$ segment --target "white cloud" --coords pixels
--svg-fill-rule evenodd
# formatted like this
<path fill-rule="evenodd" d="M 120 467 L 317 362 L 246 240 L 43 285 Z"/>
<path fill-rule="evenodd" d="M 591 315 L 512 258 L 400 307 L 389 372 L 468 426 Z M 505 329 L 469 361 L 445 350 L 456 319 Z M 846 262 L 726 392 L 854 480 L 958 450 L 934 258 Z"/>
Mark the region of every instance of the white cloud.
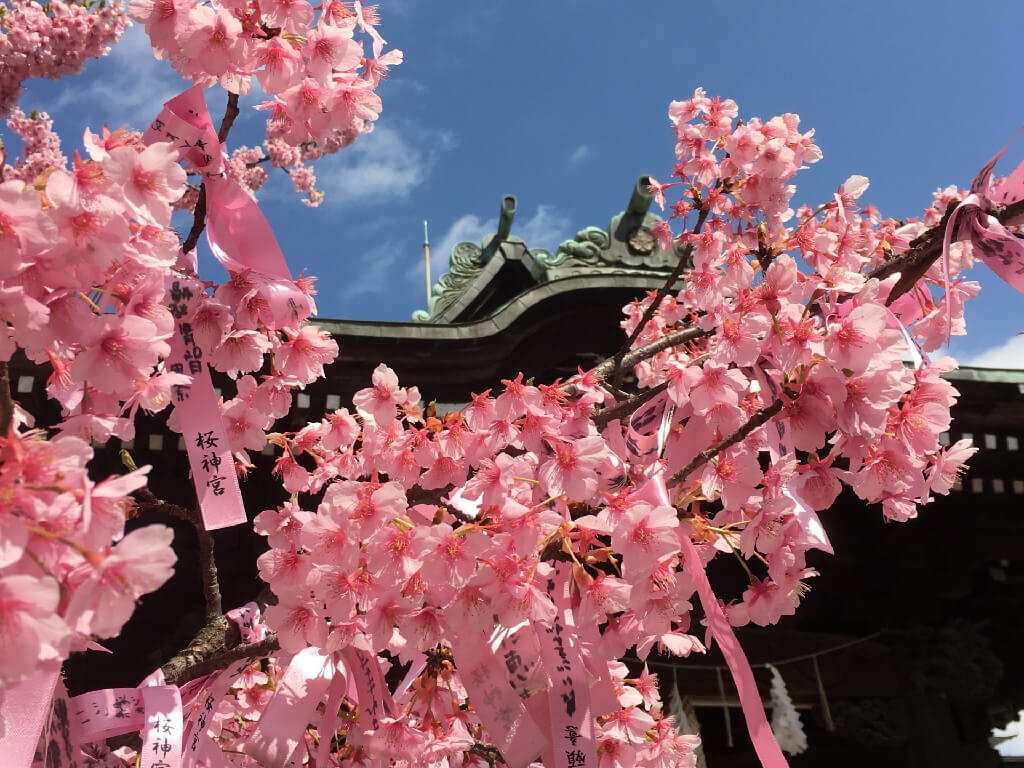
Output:
<path fill-rule="evenodd" d="M 569 163 L 574 165 L 582 163 L 592 155 L 592 148 L 587 144 L 580 144 L 569 156 Z"/>
<path fill-rule="evenodd" d="M 118 43 L 112 47 L 109 56 L 90 64 L 87 71 L 92 76 L 83 87 L 81 79 L 75 86 L 63 89 L 53 109 L 54 114 L 64 109 L 72 111 L 77 122 L 91 124 L 99 122 L 115 127 L 126 125 L 139 129 L 144 128 L 159 112 L 164 102 L 186 87 L 187 83 L 175 73 L 168 62 L 158 62 L 153 56 L 148 36 L 141 25 L 133 24 Z"/>
<path fill-rule="evenodd" d="M 360 259 L 358 268 L 346 271 L 352 278 L 345 281 L 340 291 L 341 298 L 348 299 L 365 295 L 380 295 L 392 289 L 396 262 L 404 251 L 406 243 L 388 241 L 367 251 Z"/>
<path fill-rule="evenodd" d="M 328 201 L 337 204 L 375 203 L 407 197 L 413 188 L 423 183 L 434 160 L 434 153 L 427 154 L 391 125 L 379 125 L 370 133 L 360 137 L 350 146 L 340 151 L 335 157 L 321 160 L 318 165 L 318 179 L 326 193 Z M 434 140 L 442 149 L 452 145 L 453 139 L 449 136 L 441 136 L 440 141 Z"/>
<path fill-rule="evenodd" d="M 963 365 L 968 366 L 979 367 L 1013 369 L 1024 369 L 1024 335 L 1015 335 L 1003 344 L 989 348 L 971 357 L 958 361 Z"/>
<path fill-rule="evenodd" d="M 484 220 L 474 214 L 467 214 L 455 220 L 441 238 L 431 242 L 431 261 L 432 281 L 436 282 L 437 278 L 447 270 L 449 257 L 456 244 L 462 242 L 472 242 L 479 245 L 487 237 L 496 233 L 498 225 L 497 216 Z M 570 221 L 551 206 L 539 205 L 532 217 L 522 220 L 517 217 L 512 226 L 511 234 L 522 239 L 530 249 L 540 248 L 553 251 L 558 244 L 569 236 Z M 407 272 L 407 277 L 411 280 L 423 281 L 424 267 L 422 260 L 413 265 Z"/>
<path fill-rule="evenodd" d="M 559 243 L 571 236 L 569 219 L 550 206 L 540 205 L 532 217 L 523 222 L 513 224 L 512 234 L 521 238 L 529 248 L 554 251 Z"/>

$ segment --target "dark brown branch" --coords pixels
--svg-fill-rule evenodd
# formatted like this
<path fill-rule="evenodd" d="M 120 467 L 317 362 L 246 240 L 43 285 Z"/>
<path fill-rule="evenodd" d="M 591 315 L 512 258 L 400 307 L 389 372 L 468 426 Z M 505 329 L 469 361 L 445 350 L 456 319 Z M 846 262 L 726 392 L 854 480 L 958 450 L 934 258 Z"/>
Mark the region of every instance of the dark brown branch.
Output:
<path fill-rule="evenodd" d="M 776 400 L 770 405 L 758 411 L 745 423 L 718 443 L 701 452 L 679 471 L 672 475 L 668 482 L 669 485 L 675 485 L 683 481 L 688 475 L 708 462 L 712 458 L 725 449 L 743 440 L 752 432 L 769 421 L 782 410 L 783 400 Z"/>
<path fill-rule="evenodd" d="M 204 182 L 200 187 L 198 198 L 193 213 L 194 217 L 192 226 L 188 235 L 182 246 L 183 252 L 188 253 L 194 250 L 205 227 L 206 217 L 206 187 Z"/>
<path fill-rule="evenodd" d="M 496 746 L 477 741 L 472 746 L 468 751 L 472 754 L 482 758 L 487 763 L 490 768 L 495 768 L 500 764 L 505 764 L 504 759 Z"/>
<path fill-rule="evenodd" d="M 194 212 L 194 217 L 192 226 L 188 235 L 182 246 L 183 252 L 188 253 L 194 250 L 202 233 L 205 229 L 207 208 L 207 196 L 205 182 L 201 186 Z M 218 133 L 218 139 L 221 144 L 225 142 L 233 123 L 240 113 L 238 102 L 238 94 L 229 92 L 225 111 Z M 221 151 L 218 146 L 215 151 Z"/>
<path fill-rule="evenodd" d="M 11 393 L 9 369 L 9 364 L 5 361 L 0 363 L 0 437 L 6 438 L 13 420 L 14 410 L 15 405 Z"/>
<path fill-rule="evenodd" d="M 279 649 L 276 633 L 269 633 L 265 639 L 256 643 L 242 643 L 239 629 L 236 623 L 224 616 L 217 616 L 207 621 L 186 647 L 161 667 L 165 677 L 170 681 L 179 684 L 224 667 L 241 658 L 257 658 L 269 655 Z M 265 585 L 256 599 L 261 611 L 277 600 L 269 586 Z"/>
<path fill-rule="evenodd" d="M 158 511 L 188 522 L 193 526 L 197 534 L 200 572 L 203 587 L 205 607 L 205 616 L 208 622 L 220 617 L 223 611 L 217 566 L 212 535 L 207 531 L 197 510 L 182 507 L 162 501 L 156 498 L 147 487 L 139 490 L 137 504 L 140 512 Z"/>
<path fill-rule="evenodd" d="M 198 542 L 198 551 L 204 595 L 205 615 L 208 621 L 222 614 L 222 598 L 219 585 L 219 579 L 212 535 L 201 524 L 196 527 Z"/>
<path fill-rule="evenodd" d="M 229 92 L 225 110 L 218 133 L 218 141 L 222 144 L 226 142 L 229 133 L 235 121 L 240 113 L 239 105 L 239 96 L 237 93 Z"/>
<path fill-rule="evenodd" d="M 179 685 L 206 674 L 225 668 L 235 661 L 246 658 L 255 659 L 265 657 L 280 649 L 276 634 L 270 632 L 264 640 L 253 643 L 238 643 L 238 628 L 234 623 L 223 617 L 219 617 L 220 621 L 212 622 L 201 630 L 186 649 L 167 662 L 161 668 L 168 683 Z"/>
<path fill-rule="evenodd" d="M 593 420 L 599 430 L 603 430 L 605 426 L 613 420 L 622 418 L 631 414 L 645 403 L 667 389 L 668 381 L 659 384 L 612 406 L 605 408 L 594 415 Z"/>

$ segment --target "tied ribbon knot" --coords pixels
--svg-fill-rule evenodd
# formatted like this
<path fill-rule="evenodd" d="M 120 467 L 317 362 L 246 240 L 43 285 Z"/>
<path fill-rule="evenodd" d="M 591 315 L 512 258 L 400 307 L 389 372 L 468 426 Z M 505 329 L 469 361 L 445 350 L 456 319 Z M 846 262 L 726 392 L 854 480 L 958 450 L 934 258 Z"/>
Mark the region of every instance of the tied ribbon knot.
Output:
<path fill-rule="evenodd" d="M 951 270 L 950 265 L 950 246 L 955 235 L 965 235 L 970 240 L 975 254 L 1004 281 L 1024 294 L 1024 240 L 1011 232 L 994 216 L 987 212 L 994 205 L 1006 205 L 1024 199 L 1024 163 L 1019 165 L 995 193 L 991 191 L 993 171 L 1000 158 L 1021 133 L 1019 132 L 983 166 L 973 181 L 968 195 L 959 203 L 950 216 L 944 231 L 942 257 L 945 284 L 947 317 L 947 340 L 952 334 L 952 317 L 949 291 Z"/>
<path fill-rule="evenodd" d="M 144 142 L 170 141 L 185 161 L 203 174 L 206 193 L 206 232 L 209 245 L 214 255 L 228 272 L 247 276 L 267 303 L 269 310 L 260 317 L 269 328 L 293 326 L 310 315 L 312 308 L 311 300 L 293 281 L 284 256 L 269 224 L 256 203 L 237 182 L 225 173 L 225 153 L 214 128 L 201 87 L 194 86 L 166 102 L 160 114 L 143 135 Z"/>

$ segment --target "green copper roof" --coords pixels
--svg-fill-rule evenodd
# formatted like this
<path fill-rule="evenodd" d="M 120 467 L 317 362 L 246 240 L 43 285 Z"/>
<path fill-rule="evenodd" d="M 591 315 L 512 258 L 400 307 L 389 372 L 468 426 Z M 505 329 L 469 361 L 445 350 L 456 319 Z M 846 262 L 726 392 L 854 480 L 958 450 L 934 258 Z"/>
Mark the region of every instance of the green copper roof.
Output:
<path fill-rule="evenodd" d="M 468 322 L 490 316 L 525 292 L 555 280 L 586 275 L 626 275 L 651 278 L 653 284 L 677 263 L 680 254 L 675 250 L 661 250 L 651 228 L 662 219 L 648 211 L 652 200 L 648 190 L 649 177 L 643 175 L 636 181 L 627 209 L 612 218 L 607 228 L 590 226 L 579 231 L 573 239 L 562 242 L 554 253 L 540 249 L 531 249 L 520 239 L 511 234 L 516 208 L 516 197 L 508 195 L 502 199 L 497 233 L 479 244 L 464 242 L 457 244 L 450 255 L 448 272 L 441 276 L 432 288 L 428 308 L 413 313 L 413 321 L 425 323 L 451 323 Z"/>

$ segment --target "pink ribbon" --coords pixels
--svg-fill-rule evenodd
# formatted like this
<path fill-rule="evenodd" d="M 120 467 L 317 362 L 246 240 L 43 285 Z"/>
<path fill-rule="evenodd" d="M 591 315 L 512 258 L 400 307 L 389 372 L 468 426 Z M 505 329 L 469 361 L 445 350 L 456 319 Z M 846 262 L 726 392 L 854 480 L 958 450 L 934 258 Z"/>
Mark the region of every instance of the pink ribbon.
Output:
<path fill-rule="evenodd" d="M 992 203 L 1006 205 L 1024 197 L 1024 163 L 1018 166 L 996 194 L 990 196 L 991 180 L 995 165 L 1009 147 L 1021 133 L 1019 132 L 981 168 L 972 183 L 970 193 L 954 210 L 947 223 L 943 240 L 942 260 L 946 285 L 947 337 L 951 336 L 952 317 L 949 305 L 949 289 L 950 273 L 949 250 L 954 235 L 958 228 L 958 221 L 962 219 L 969 229 L 969 237 L 974 250 L 984 263 L 1002 279 L 1020 292 L 1024 293 L 1024 240 L 1015 236 L 997 219 L 986 212 Z"/>
<path fill-rule="evenodd" d="M 794 515 L 798 524 L 804 532 L 812 546 L 829 554 L 834 554 L 834 550 L 817 513 L 802 498 L 788 481 L 781 492 L 794 502 Z M 793 450 L 790 440 L 788 423 L 776 417 L 766 425 L 771 464 L 776 464 Z M 778 386 L 765 369 L 763 362 L 752 367 L 752 372 L 756 378 L 762 394 L 762 401 L 766 407 L 781 396 Z"/>
<path fill-rule="evenodd" d="M 145 708 L 145 729 L 143 733 L 143 743 L 140 755 L 140 768 L 180 768 L 182 754 L 183 720 L 182 706 L 179 692 L 176 686 L 151 685 L 142 687 L 141 691 Z"/>
<path fill-rule="evenodd" d="M 206 192 L 206 233 L 211 250 L 224 267 L 233 273 L 245 273 L 255 284 L 269 307 L 261 320 L 270 328 L 294 326 L 309 315 L 312 306 L 309 299 L 292 279 L 282 252 L 267 221 L 252 198 L 233 180 L 224 174 L 224 156 L 200 87 L 194 86 L 168 101 L 144 134 L 144 143 L 171 142 L 184 160 L 203 173 Z M 181 408 L 181 419 L 194 480 L 205 527 L 209 530 L 245 523 L 246 518 L 229 448 L 205 361 L 194 356 L 197 349 L 183 330 L 179 315 L 175 316 L 180 320 L 172 349 L 173 363 L 195 378 L 187 405 Z M 209 452 L 211 439 L 197 449 L 194 444 L 202 434 L 209 434 L 218 444 L 216 451 Z M 209 472 L 211 459 L 216 459 L 219 472 Z"/>
<path fill-rule="evenodd" d="M 254 200 L 232 179 L 223 172 L 223 153 L 200 87 L 195 86 L 170 99 L 144 134 L 144 142 L 169 141 L 178 149 L 181 157 L 203 172 L 206 191 L 206 235 L 213 254 L 229 272 L 250 273 L 270 307 L 270 317 L 262 318 L 269 327 L 292 326 L 309 315 L 311 307 L 309 299 L 293 281 L 285 259 L 269 224 Z"/>
<path fill-rule="evenodd" d="M 184 321 L 184 313 L 201 288 L 197 280 L 176 279 L 171 284 L 172 312 L 176 318 L 176 332 L 166 364 L 170 370 L 192 376 L 192 385 L 174 387 L 175 404 L 179 411 L 181 432 L 189 459 L 195 489 L 205 529 L 211 530 L 233 526 L 247 521 L 227 434 L 222 422 L 216 395 L 204 357 L 204 351 L 198 346 L 188 323 Z"/>
<path fill-rule="evenodd" d="M 547 742 L 509 683 L 501 661 L 493 652 L 486 638 L 468 629 L 452 640 L 452 649 L 460 679 L 465 687 L 480 719 L 493 742 L 510 768 L 526 768 L 543 750 Z"/>
<path fill-rule="evenodd" d="M 395 714 L 395 707 L 389 692 L 376 654 L 361 650 L 350 646 L 341 652 L 350 671 L 359 701 L 359 721 L 357 727 L 351 730 L 351 740 L 356 744 L 364 744 L 364 733 L 376 731 L 382 717 Z"/>
<path fill-rule="evenodd" d="M 688 534 L 681 530 L 679 536 L 683 557 L 684 570 L 695 585 L 704 612 L 709 630 L 719 646 L 728 666 L 738 693 L 745 720 L 754 748 L 763 768 L 788 768 L 788 764 L 783 755 L 770 728 L 750 665 L 708 580 L 698 552 Z M 659 474 L 646 482 L 635 494 L 636 498 L 661 506 L 672 506 L 663 477 Z"/>
<path fill-rule="evenodd" d="M 31 768 L 52 768 L 56 765 L 62 768 L 84 768 L 84 757 L 71 741 L 69 723 L 67 716 L 69 697 L 63 680 L 58 677 L 47 721 L 40 736 Z"/>
<path fill-rule="evenodd" d="M 143 696 L 139 688 L 114 688 L 93 691 L 73 697 L 69 701 L 69 721 L 71 741 L 74 745 L 102 740 L 115 735 L 141 730 L 145 723 L 145 710 Z"/>
<path fill-rule="evenodd" d="M 259 605 L 253 601 L 229 611 L 225 615 L 239 627 L 242 642 L 247 643 L 259 642 L 265 639 L 267 635 L 267 627 L 263 622 Z"/>
<path fill-rule="evenodd" d="M 576 628 L 577 635 L 584 664 L 591 676 L 590 694 L 592 714 L 597 717 L 616 712 L 620 706 L 616 695 L 607 663 L 601 652 L 601 638 L 595 623 L 586 623 Z M 585 649 L 588 653 L 592 663 L 587 664 L 587 655 L 582 654 Z"/>
<path fill-rule="evenodd" d="M 659 443 L 659 426 L 662 422 L 669 402 L 667 393 L 662 392 L 640 407 L 629 420 L 626 431 L 625 445 L 634 463 L 648 464 L 657 458 Z"/>
<path fill-rule="evenodd" d="M 597 758 L 593 716 L 591 708 L 588 679 L 572 629 L 565 621 L 564 610 L 566 602 L 564 595 L 555 602 L 561 602 L 563 609 L 557 612 L 550 626 L 535 627 L 540 646 L 543 663 L 551 683 L 548 699 L 552 742 L 551 751 L 555 768 L 569 768 L 597 765 Z M 557 596 L 568 590 L 567 569 L 560 569 L 548 583 L 548 593 Z"/>
<path fill-rule="evenodd" d="M 332 680 L 335 664 L 332 655 L 322 655 L 319 649 L 308 646 L 293 658 L 286 671 L 280 678 L 273 698 L 262 715 L 252 735 L 243 747 L 244 752 L 268 768 L 284 768 L 288 760 L 303 742 L 305 729 L 328 689 Z"/>
<path fill-rule="evenodd" d="M 242 660 L 235 663 L 208 680 L 205 686 L 195 696 L 184 723 L 183 732 L 184 756 L 184 768 L 195 768 L 201 764 L 201 760 L 209 760 L 210 748 L 211 744 L 219 754 L 220 750 L 209 735 L 214 713 L 218 705 L 235 681 L 251 663 L 249 660 Z"/>
<path fill-rule="evenodd" d="M 5 732 L 2 743 L 4 760 L 15 766 L 27 766 L 32 763 L 37 744 L 51 710 L 52 696 L 60 674 L 60 664 L 48 663 L 41 667 L 27 680 L 0 691 L 0 717 Z"/>
<path fill-rule="evenodd" d="M 563 621 L 570 634 L 572 642 L 580 654 L 580 659 L 590 679 L 589 687 L 590 707 L 593 716 L 597 717 L 615 712 L 620 708 L 607 664 L 604 658 L 598 655 L 601 639 L 595 624 L 587 623 L 581 627 L 576 625 L 571 606 L 570 578 L 571 570 L 568 563 L 558 562 L 555 567 L 556 589 L 552 597 L 557 609 L 561 612 Z M 592 662 L 587 664 L 587 658 L 583 652 L 586 648 Z"/>
<path fill-rule="evenodd" d="M 339 663 L 334 676 L 331 682 L 323 716 L 318 724 L 317 729 L 320 741 L 316 755 L 316 766 L 329 766 L 328 757 L 339 717 L 339 710 L 343 699 L 348 689 L 348 681 L 344 671 L 344 666 Z"/>

